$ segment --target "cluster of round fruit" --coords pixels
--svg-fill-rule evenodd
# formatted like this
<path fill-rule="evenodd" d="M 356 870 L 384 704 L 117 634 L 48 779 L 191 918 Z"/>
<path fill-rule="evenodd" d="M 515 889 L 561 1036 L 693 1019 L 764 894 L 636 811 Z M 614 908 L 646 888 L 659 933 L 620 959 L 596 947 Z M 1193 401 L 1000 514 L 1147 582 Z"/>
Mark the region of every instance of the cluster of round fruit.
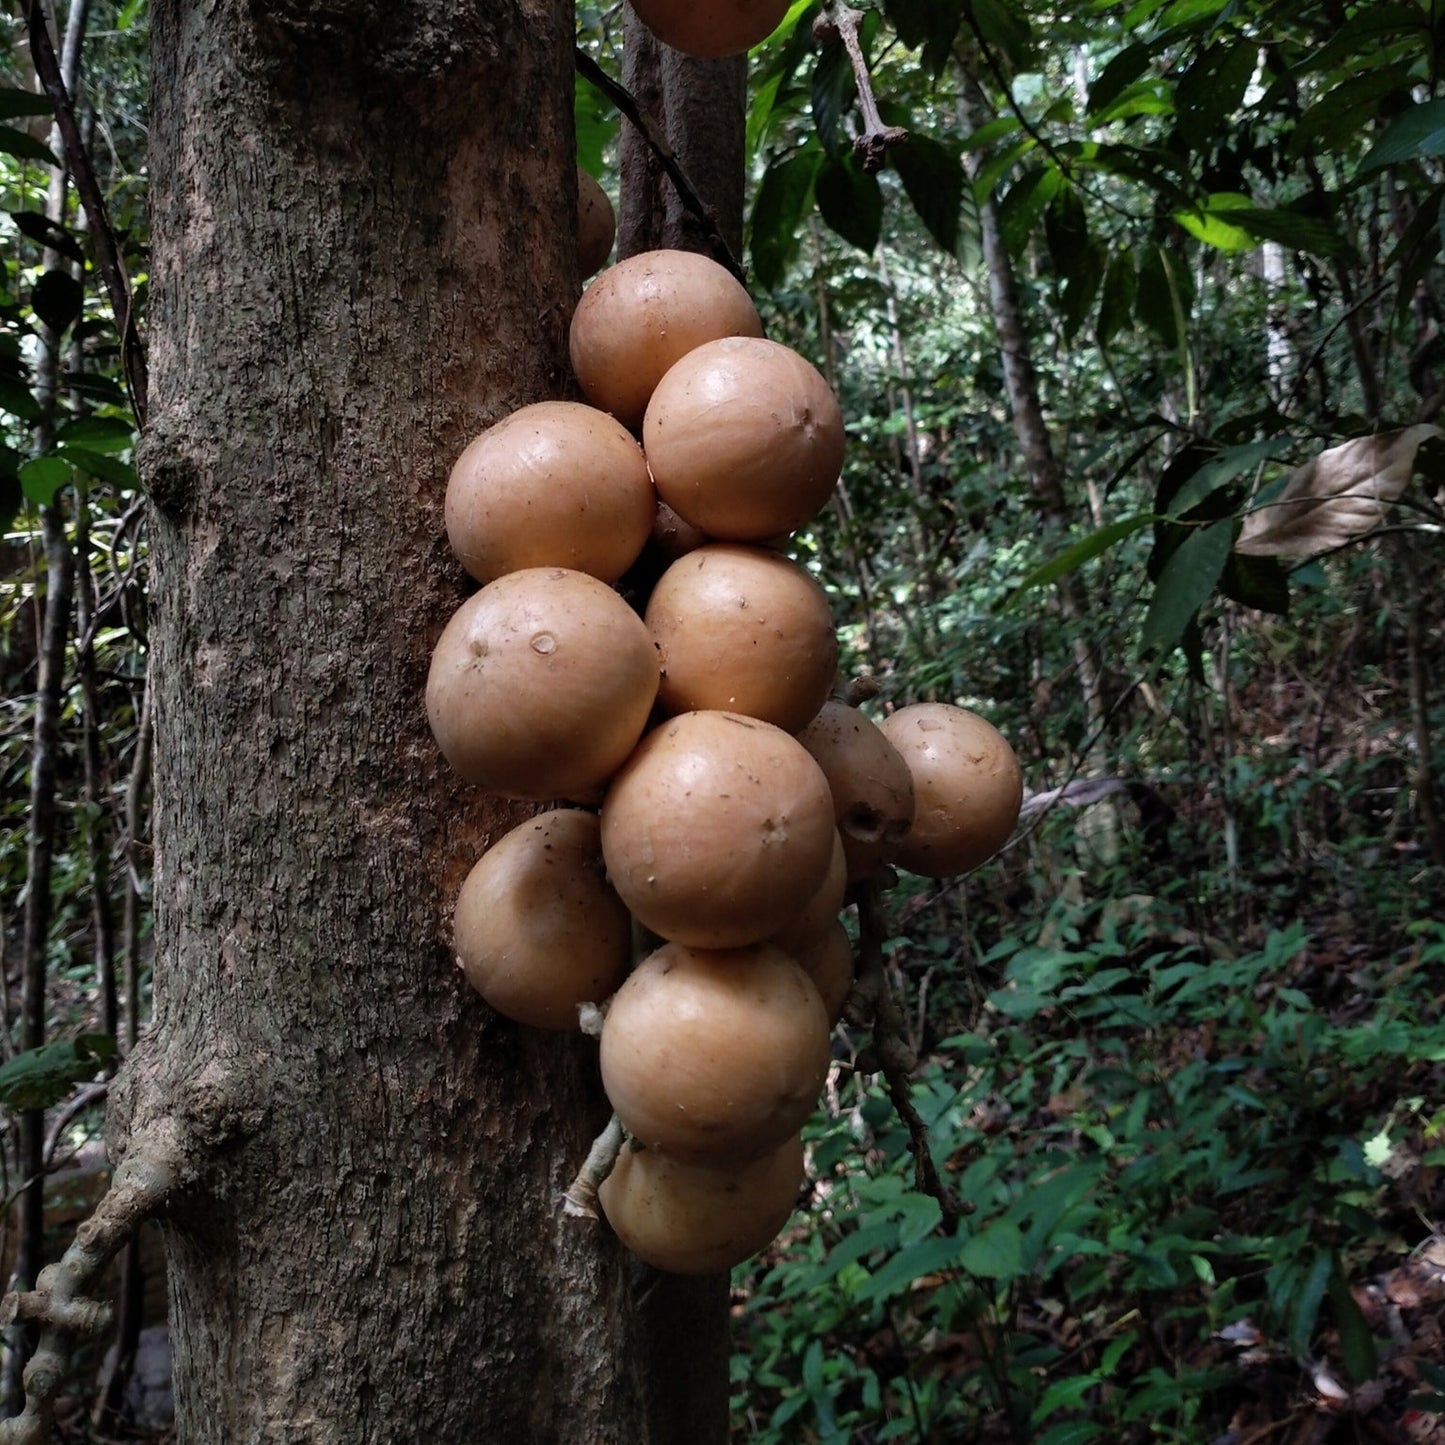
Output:
<path fill-rule="evenodd" d="M 842 468 L 844 425 L 830 387 L 803 358 L 766 338 L 747 291 L 718 264 L 687 252 L 651 252 L 612 266 L 587 290 L 571 322 L 571 362 L 586 403 L 548 402 L 522 408 L 478 437 L 457 460 L 448 485 L 445 523 L 454 553 L 483 587 L 456 612 L 436 645 L 427 686 L 428 719 L 445 757 L 462 776 L 506 797 L 568 803 L 515 828 L 482 857 L 462 888 L 455 912 L 455 948 L 468 979 L 497 1011 L 535 1027 L 576 1028 L 582 1005 L 602 1005 L 602 1084 L 632 1141 L 601 1188 L 602 1207 L 619 1238 L 649 1263 L 686 1273 L 725 1269 L 764 1246 L 790 1214 L 803 1172 L 800 1131 L 826 1078 L 830 1033 L 852 984 L 852 952 L 840 916 L 847 888 L 893 861 L 937 877 L 968 870 L 1001 847 L 1016 821 L 1022 784 L 1011 749 L 987 723 L 960 709 L 930 703 L 898 710 L 880 726 L 830 696 L 838 652 L 826 597 L 812 576 L 777 547 L 827 501 Z M 661 944 L 632 968 L 634 934 Z"/>

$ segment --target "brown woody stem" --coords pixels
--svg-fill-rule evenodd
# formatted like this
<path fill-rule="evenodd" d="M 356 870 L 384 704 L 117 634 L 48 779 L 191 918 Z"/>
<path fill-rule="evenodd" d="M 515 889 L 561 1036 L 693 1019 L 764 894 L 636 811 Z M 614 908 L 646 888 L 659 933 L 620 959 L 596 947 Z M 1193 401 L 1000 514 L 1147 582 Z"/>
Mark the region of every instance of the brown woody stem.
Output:
<path fill-rule="evenodd" d="M 887 978 L 884 945 L 890 933 L 878 896 L 876 882 L 862 884 L 857 893 L 860 933 L 858 978 L 848 1004 L 849 1016 L 871 1025 L 873 1051 L 893 1104 L 909 1135 L 909 1149 L 914 1158 L 915 1188 L 938 1201 L 943 1228 L 950 1230 L 972 1209 L 943 1180 L 932 1157 L 928 1129 L 912 1100 L 910 1077 L 917 1065 L 916 1055 L 906 1041 L 904 1019 Z"/>
<path fill-rule="evenodd" d="M 859 38 L 859 30 L 865 14 L 845 4 L 829 3 L 828 13 L 848 54 L 855 78 L 864 131 L 854 139 L 853 148 L 865 172 L 875 173 L 883 167 L 887 150 L 908 140 L 907 129 L 885 124 L 880 113 L 867 64 Z"/>
<path fill-rule="evenodd" d="M 611 1172 L 623 1146 L 625 1137 L 621 1122 L 614 1113 L 607 1126 L 594 1142 L 582 1167 L 564 1195 L 563 1212 L 570 1217 L 594 1219 L 599 1218 L 597 1201 L 598 1189 Z"/>

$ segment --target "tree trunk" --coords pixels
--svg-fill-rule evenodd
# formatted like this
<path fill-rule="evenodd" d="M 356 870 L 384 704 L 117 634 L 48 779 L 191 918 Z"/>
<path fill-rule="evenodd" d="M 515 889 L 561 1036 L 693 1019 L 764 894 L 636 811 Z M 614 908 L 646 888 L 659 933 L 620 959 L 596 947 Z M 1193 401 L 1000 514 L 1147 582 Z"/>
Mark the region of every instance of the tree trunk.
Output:
<path fill-rule="evenodd" d="M 445 544 L 440 506 L 450 464 L 472 434 L 522 403 L 564 392 L 565 330 L 577 289 L 572 208 L 571 7 L 558 0 L 501 0 L 479 7 L 424 0 L 247 0 L 221 7 L 162 0 L 154 5 L 152 417 L 142 456 L 153 499 L 156 854 L 156 1026 L 131 1057 L 110 1123 L 113 1150 L 169 1127 L 183 1140 L 183 1187 L 164 1222 L 170 1258 L 179 1437 L 190 1445 L 266 1440 L 320 1445 L 722 1441 L 727 1380 L 692 1380 L 681 1358 L 694 1323 L 636 1306 L 649 1280 L 600 1226 L 563 1219 L 558 1199 L 606 1114 L 590 1039 L 534 1033 L 493 1016 L 466 988 L 445 946 L 450 905 L 471 862 L 518 814 L 453 778 L 428 733 L 422 700 L 430 647 L 466 589 Z"/>
<path fill-rule="evenodd" d="M 666 136 L 683 171 L 704 203 L 735 258 L 742 255 L 747 57 L 708 61 L 685 56 L 662 43 L 628 10 L 625 21 L 623 82 Z M 697 218 L 689 214 L 644 137 L 633 126 L 624 124 L 621 140 L 622 201 L 619 215 L 618 257 L 622 258 L 661 247 L 711 252 Z"/>
<path fill-rule="evenodd" d="M 1005 385 L 1015 431 L 1044 528 L 1056 530 L 1067 524 L 1069 511 L 1060 467 L 1043 410 L 1012 261 L 1003 237 L 996 198 L 992 194 L 978 197 L 981 243 L 986 270 L 991 312 L 1002 355 Z M 1084 758 L 1085 767 L 1096 776 L 1107 771 L 1106 738 L 1109 715 L 1104 701 L 1102 669 L 1078 623 L 1089 609 L 1078 576 L 1072 572 L 1060 580 L 1057 591 L 1061 614 L 1069 627 L 1074 663 L 1090 732 Z M 1112 801 L 1089 809 L 1077 830 L 1106 864 L 1118 857 L 1117 818 Z M 967 127 L 972 130 L 997 117 L 977 81 L 965 74 L 962 109 Z M 976 150 L 964 158 L 970 179 L 975 180 L 987 154 Z"/>

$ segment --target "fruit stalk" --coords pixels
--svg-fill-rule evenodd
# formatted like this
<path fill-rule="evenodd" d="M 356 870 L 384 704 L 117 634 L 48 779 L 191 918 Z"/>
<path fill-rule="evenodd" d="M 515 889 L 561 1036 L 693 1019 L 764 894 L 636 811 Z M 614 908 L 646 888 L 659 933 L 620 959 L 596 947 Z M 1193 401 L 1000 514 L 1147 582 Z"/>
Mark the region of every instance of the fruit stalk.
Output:
<path fill-rule="evenodd" d="M 625 1140 L 623 1127 L 615 1112 L 605 1129 L 594 1141 L 584 1163 L 563 1197 L 563 1213 L 569 1217 L 598 1220 L 597 1196 L 599 1187 L 612 1171 Z"/>

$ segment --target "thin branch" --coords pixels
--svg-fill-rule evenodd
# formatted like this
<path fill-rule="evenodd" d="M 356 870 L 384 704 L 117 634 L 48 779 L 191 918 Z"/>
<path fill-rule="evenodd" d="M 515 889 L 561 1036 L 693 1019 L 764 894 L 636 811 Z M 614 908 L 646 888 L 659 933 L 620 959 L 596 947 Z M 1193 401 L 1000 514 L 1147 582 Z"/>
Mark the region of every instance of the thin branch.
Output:
<path fill-rule="evenodd" d="M 26 0 L 25 10 L 33 65 L 52 104 L 76 187 L 90 223 L 98 267 L 104 279 L 122 344 L 123 367 L 137 424 L 143 428 L 147 417 L 148 383 L 145 349 L 135 321 L 130 284 L 103 194 L 95 174 L 54 49 L 41 0 Z"/>
<path fill-rule="evenodd" d="M 973 1209 L 942 1180 L 932 1156 L 928 1129 L 912 1100 L 910 1077 L 917 1065 L 917 1058 L 905 1039 L 906 1023 L 887 980 L 883 946 L 890 934 L 878 896 L 877 883 L 862 884 L 857 893 L 860 933 L 857 980 L 847 1006 L 849 1017 L 871 1026 L 873 1050 L 892 1102 L 909 1135 L 909 1149 L 913 1157 L 917 1190 L 934 1198 L 940 1206 L 942 1226 L 950 1230 Z"/>
<path fill-rule="evenodd" d="M 642 135 L 672 182 L 684 207 L 696 218 L 716 260 L 727 268 L 741 283 L 746 284 L 745 273 L 718 227 L 716 219 L 702 200 L 683 170 L 666 136 L 655 119 L 642 108 L 633 95 L 579 46 L 575 51 L 575 68 L 586 80 L 605 95 Z"/>
<path fill-rule="evenodd" d="M 568 1217 L 598 1219 L 597 1195 L 600 1186 L 611 1172 L 625 1142 L 624 1130 L 619 1118 L 614 1114 L 605 1129 L 594 1142 L 582 1167 L 564 1195 L 563 1210 Z"/>
<path fill-rule="evenodd" d="M 908 130 L 886 124 L 881 116 L 867 63 L 859 38 L 859 30 L 865 14 L 847 5 L 828 0 L 827 13 L 814 33 L 821 39 L 839 38 L 847 52 L 854 75 L 863 125 L 863 132 L 853 140 L 853 149 L 864 171 L 873 174 L 882 168 L 888 150 L 908 141 Z"/>

